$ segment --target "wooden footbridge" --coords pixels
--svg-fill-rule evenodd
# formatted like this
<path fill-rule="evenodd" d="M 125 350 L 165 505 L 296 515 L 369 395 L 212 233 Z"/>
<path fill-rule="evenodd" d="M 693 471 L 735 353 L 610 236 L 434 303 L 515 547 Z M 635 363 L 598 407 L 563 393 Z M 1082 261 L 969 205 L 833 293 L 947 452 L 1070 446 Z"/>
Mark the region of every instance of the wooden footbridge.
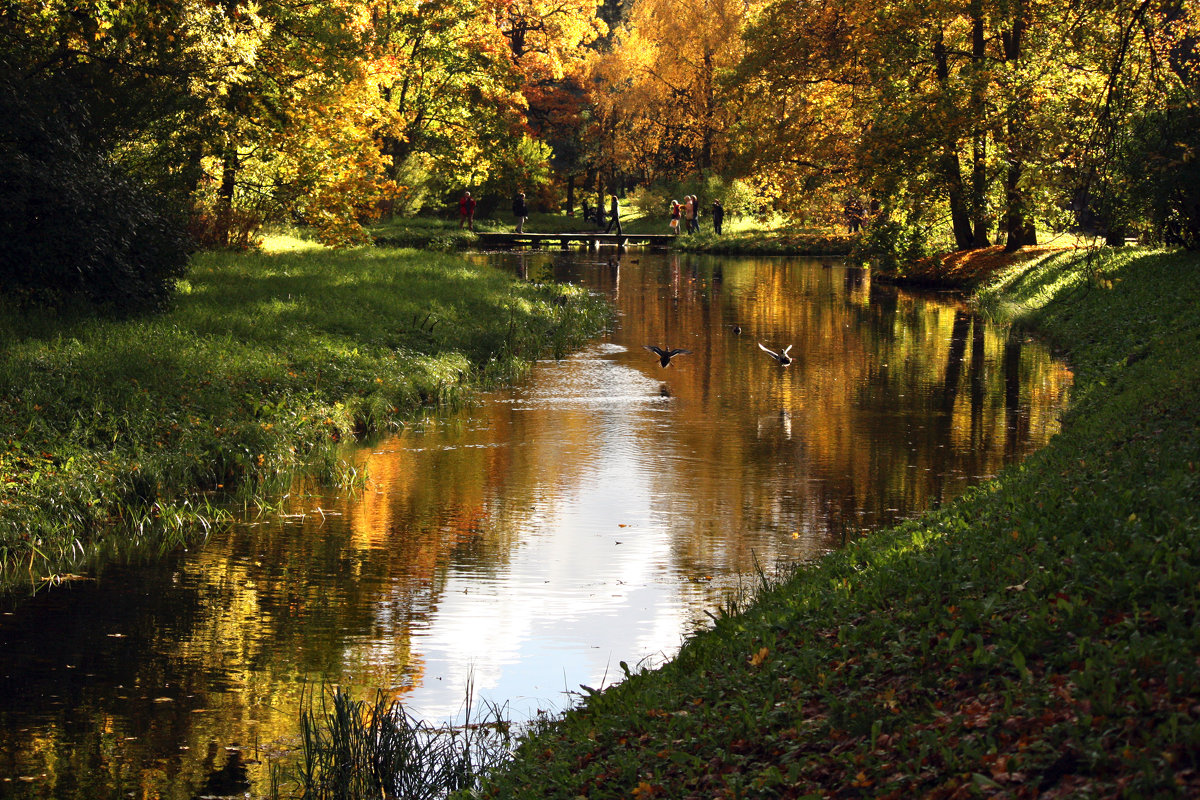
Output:
<path fill-rule="evenodd" d="M 573 233 L 488 232 L 476 234 L 481 244 L 489 248 L 509 248 L 523 246 L 538 249 L 544 245 L 551 247 L 556 245 L 563 250 L 568 250 L 572 244 L 589 249 L 597 249 L 603 246 L 612 246 L 622 249 L 632 246 L 646 246 L 654 248 L 669 248 L 678 237 L 669 234 L 597 233 L 577 232 Z"/>

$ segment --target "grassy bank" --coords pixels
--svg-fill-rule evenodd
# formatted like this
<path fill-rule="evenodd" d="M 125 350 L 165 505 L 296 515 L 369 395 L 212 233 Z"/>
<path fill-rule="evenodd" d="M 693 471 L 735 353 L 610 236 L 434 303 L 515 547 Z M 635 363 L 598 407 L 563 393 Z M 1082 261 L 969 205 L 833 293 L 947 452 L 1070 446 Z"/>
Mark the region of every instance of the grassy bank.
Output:
<path fill-rule="evenodd" d="M 849 234 L 813 230 L 761 229 L 725 230 L 721 236 L 714 234 L 709 226 L 705 226 L 700 233 L 690 236 L 681 236 L 676 248 L 685 251 L 737 255 L 845 256 L 850 254 L 857 237 Z"/>
<path fill-rule="evenodd" d="M 533 358 L 573 347 L 605 324 L 605 306 L 575 287 L 529 285 L 453 256 L 380 248 L 333 252 L 295 239 L 277 238 L 262 253 L 198 255 L 173 310 L 163 315 L 119 321 L 0 310 L 0 587 L 24 586 L 101 561 L 108 552 L 171 547 L 221 514 L 216 504 L 265 502 L 303 470 L 317 469 L 325 479 L 349 481 L 335 450 L 348 438 L 396 427 L 429 405 L 458 401 L 474 390 L 518 375 Z"/>
<path fill-rule="evenodd" d="M 1099 255 L 1059 253 L 1014 268 L 980 294 L 985 308 L 1041 330 L 1069 352 L 1077 370 L 1073 404 L 1063 432 L 1049 447 L 949 506 L 888 531 L 873 534 L 769 586 L 744 613 L 723 615 L 714 628 L 691 639 L 674 660 L 657 671 L 637 671 L 612 689 L 588 694 L 579 708 L 523 741 L 512 764 L 489 778 L 480 796 L 500 798 L 964 797 L 1197 796 L 1200 792 L 1200 628 L 1196 619 L 1200 581 L 1200 260 L 1194 255 L 1106 251 Z"/>

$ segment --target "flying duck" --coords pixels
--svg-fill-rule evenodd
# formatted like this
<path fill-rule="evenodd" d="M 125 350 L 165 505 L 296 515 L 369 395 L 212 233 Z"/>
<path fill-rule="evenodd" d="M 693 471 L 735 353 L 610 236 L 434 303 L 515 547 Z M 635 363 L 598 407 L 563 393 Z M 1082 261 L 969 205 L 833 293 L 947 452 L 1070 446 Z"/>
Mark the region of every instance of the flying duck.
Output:
<path fill-rule="evenodd" d="M 678 355 L 685 354 L 689 354 L 693 351 L 678 348 L 672 349 L 668 348 L 664 349 L 654 346 L 644 344 L 644 348 L 658 355 L 660 366 L 664 368 L 670 366 L 672 358 Z"/>

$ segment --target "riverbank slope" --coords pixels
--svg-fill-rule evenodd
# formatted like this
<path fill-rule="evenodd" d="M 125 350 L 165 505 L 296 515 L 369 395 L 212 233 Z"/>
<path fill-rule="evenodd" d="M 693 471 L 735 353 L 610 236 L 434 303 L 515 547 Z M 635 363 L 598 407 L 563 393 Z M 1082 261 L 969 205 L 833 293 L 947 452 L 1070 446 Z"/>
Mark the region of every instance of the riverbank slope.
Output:
<path fill-rule="evenodd" d="M 458 402 L 476 390 L 515 377 L 537 357 L 563 353 L 594 335 L 608 320 L 607 304 L 578 287 L 530 284 L 456 256 L 386 248 L 333 249 L 279 236 L 258 253 L 206 253 L 197 255 L 169 313 L 117 321 L 0 307 L 0 590 L 37 587 L 70 573 L 96 569 L 114 554 L 170 549 L 219 518 L 230 503 L 266 504 L 300 473 L 314 471 L 321 480 L 355 482 L 336 450 L 346 440 L 399 426 L 433 405 Z"/>
<path fill-rule="evenodd" d="M 1194 796 L 1200 793 L 1200 624 L 1200 402 L 1200 258 L 1193 254 L 1104 250 L 1053 253 L 1008 269 L 978 294 L 984 309 L 1043 332 L 1070 354 L 1077 378 L 1063 432 L 1048 447 L 957 501 L 894 529 L 875 533 L 764 588 L 755 602 L 688 641 L 675 659 L 656 671 L 633 670 L 619 686 L 586 694 L 581 706 L 524 740 L 513 763 L 489 778 L 480 796 L 499 798 L 965 797 Z"/>

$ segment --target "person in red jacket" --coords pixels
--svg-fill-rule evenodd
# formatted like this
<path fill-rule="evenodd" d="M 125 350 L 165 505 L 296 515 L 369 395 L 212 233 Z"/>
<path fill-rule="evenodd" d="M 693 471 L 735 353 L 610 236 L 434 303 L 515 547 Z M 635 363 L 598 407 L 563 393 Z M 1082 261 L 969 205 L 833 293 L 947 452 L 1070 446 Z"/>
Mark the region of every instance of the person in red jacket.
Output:
<path fill-rule="evenodd" d="M 476 205 L 476 200 L 472 197 L 470 192 L 466 190 L 459 202 L 460 226 L 461 229 L 464 225 L 473 232 L 473 222 Z"/>

